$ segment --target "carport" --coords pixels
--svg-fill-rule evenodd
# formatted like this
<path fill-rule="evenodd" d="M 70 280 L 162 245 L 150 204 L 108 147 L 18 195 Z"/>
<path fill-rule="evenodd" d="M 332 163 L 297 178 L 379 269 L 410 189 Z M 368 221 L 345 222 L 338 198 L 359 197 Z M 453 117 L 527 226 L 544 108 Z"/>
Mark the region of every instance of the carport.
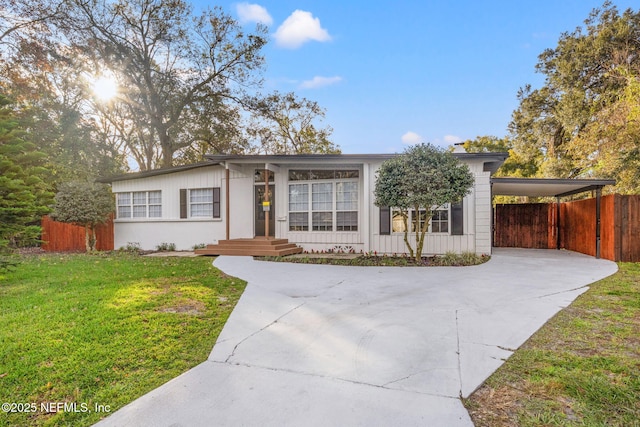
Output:
<path fill-rule="evenodd" d="M 587 192 L 594 192 L 596 205 L 595 212 L 595 238 L 594 243 L 596 259 L 601 257 L 601 208 L 602 188 L 608 185 L 615 185 L 615 180 L 607 179 L 560 179 L 493 177 L 491 181 L 492 196 L 518 196 L 541 197 L 554 197 L 556 201 L 555 206 L 556 212 L 555 219 L 556 249 L 561 249 L 560 239 L 562 226 L 560 218 L 561 198 Z M 494 229 L 498 224 L 491 224 Z"/>

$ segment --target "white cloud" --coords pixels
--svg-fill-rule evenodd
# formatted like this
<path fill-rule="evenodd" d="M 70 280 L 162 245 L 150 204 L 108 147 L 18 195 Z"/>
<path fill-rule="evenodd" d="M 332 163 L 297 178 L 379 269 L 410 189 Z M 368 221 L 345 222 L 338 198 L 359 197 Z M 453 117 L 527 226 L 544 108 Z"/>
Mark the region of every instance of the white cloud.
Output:
<path fill-rule="evenodd" d="M 312 14 L 306 11 L 296 10 L 281 24 L 274 35 L 274 37 L 278 46 L 291 49 L 296 49 L 306 42 L 312 40 L 321 42 L 330 41 L 331 37 L 326 29 L 322 29 L 319 18 L 314 18 Z"/>
<path fill-rule="evenodd" d="M 445 143 L 453 145 L 454 144 L 462 142 L 462 138 L 459 137 L 454 135 L 445 135 L 444 138 L 443 137 Z"/>
<path fill-rule="evenodd" d="M 262 23 L 267 25 L 271 25 L 273 23 L 273 19 L 265 8 L 257 4 L 252 4 L 244 2 L 237 4 L 236 9 L 241 24 L 243 24 L 251 22 Z"/>
<path fill-rule="evenodd" d="M 300 88 L 305 89 L 313 89 L 331 85 L 336 84 L 342 81 L 342 77 L 338 76 L 330 77 L 315 76 L 312 80 L 306 80 L 301 83 Z"/>
<path fill-rule="evenodd" d="M 402 135 L 401 139 L 404 144 L 417 144 L 421 142 L 422 142 L 423 138 L 418 134 L 414 132 L 410 131 L 408 131 L 408 132 L 403 135 Z"/>

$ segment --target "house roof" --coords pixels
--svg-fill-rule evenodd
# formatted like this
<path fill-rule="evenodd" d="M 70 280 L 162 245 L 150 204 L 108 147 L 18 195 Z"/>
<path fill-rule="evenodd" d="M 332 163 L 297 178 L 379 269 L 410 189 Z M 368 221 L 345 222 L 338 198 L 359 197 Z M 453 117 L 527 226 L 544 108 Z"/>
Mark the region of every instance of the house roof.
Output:
<path fill-rule="evenodd" d="M 124 174 L 101 178 L 100 177 L 96 182 L 107 183 L 126 180 L 143 178 L 183 171 L 209 166 L 213 166 L 216 164 L 209 161 L 202 162 L 186 165 L 177 166 L 169 168 L 164 168 Z"/>
<path fill-rule="evenodd" d="M 143 178 L 189 170 L 204 167 L 227 163 L 245 164 L 258 163 L 286 164 L 299 163 L 356 163 L 366 161 L 383 161 L 395 157 L 399 154 L 305 154 L 283 155 L 217 155 L 210 154 L 205 155 L 206 161 L 193 164 L 132 173 L 102 178 L 97 181 L 106 183 Z M 452 153 L 455 157 L 461 160 L 471 160 L 475 159 L 484 161 L 484 171 L 494 172 L 504 161 L 508 157 L 508 153 Z"/>
<path fill-rule="evenodd" d="M 517 196 L 548 197 L 562 197 L 602 188 L 607 185 L 615 185 L 616 181 L 612 179 L 558 179 L 536 178 L 523 178 L 491 177 L 492 195 Z"/>
<path fill-rule="evenodd" d="M 288 154 L 266 155 L 237 155 L 215 154 L 208 154 L 204 157 L 216 163 L 228 162 L 245 163 L 297 163 L 321 161 L 352 162 L 378 160 L 386 160 L 396 156 L 399 154 Z M 501 153 L 451 153 L 456 157 L 460 159 L 481 159 L 489 161 L 499 161 L 503 162 L 508 157 L 508 153 Z"/>

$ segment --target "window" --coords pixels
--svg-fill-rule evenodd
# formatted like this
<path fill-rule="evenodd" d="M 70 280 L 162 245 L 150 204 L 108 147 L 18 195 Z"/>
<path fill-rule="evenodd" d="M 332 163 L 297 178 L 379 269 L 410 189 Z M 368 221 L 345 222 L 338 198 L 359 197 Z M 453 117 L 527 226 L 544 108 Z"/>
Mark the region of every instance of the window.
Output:
<path fill-rule="evenodd" d="M 427 231 L 431 233 L 449 233 L 449 208 L 447 204 L 444 207 L 434 210 L 431 220 L 429 222 Z M 426 210 L 420 209 L 417 215 L 414 210 L 410 208 L 406 224 L 410 224 L 410 228 L 411 232 L 416 232 L 418 223 L 418 220 L 421 228 L 423 227 L 427 218 L 427 214 Z M 403 233 L 405 230 L 405 222 L 403 219 L 403 215 L 398 209 L 393 209 L 391 217 L 391 231 L 394 233 Z"/>
<path fill-rule="evenodd" d="M 191 217 L 213 217 L 213 189 L 191 189 L 189 193 L 189 211 Z"/>
<path fill-rule="evenodd" d="M 220 188 L 202 188 L 198 189 L 184 189 L 180 190 L 180 218 L 220 218 Z"/>
<path fill-rule="evenodd" d="M 289 231 L 358 231 L 358 183 L 359 171 L 355 170 L 289 170 Z"/>
<path fill-rule="evenodd" d="M 289 227 L 290 231 L 309 231 L 308 212 L 308 201 L 309 197 L 308 192 L 308 184 L 289 184 Z"/>
<path fill-rule="evenodd" d="M 448 210 L 441 209 L 435 211 L 431 220 L 431 232 L 436 233 L 449 233 L 449 214 Z"/>
<path fill-rule="evenodd" d="M 316 183 L 312 184 L 312 231 L 333 231 L 333 183 L 329 182 L 330 183 Z"/>
<path fill-rule="evenodd" d="M 117 203 L 117 218 L 162 218 L 162 204 L 161 191 L 157 191 L 151 191 L 129 192 L 117 193 L 116 201 Z"/>
<path fill-rule="evenodd" d="M 357 231 L 358 215 L 358 182 L 336 182 L 336 231 Z"/>

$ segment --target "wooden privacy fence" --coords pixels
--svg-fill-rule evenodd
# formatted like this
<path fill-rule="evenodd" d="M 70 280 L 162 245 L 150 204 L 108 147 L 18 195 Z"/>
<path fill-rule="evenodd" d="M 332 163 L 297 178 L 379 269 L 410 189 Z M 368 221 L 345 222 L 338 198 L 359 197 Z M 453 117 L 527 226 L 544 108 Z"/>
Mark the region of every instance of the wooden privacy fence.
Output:
<path fill-rule="evenodd" d="M 85 252 L 85 231 L 84 227 L 74 225 L 55 221 L 46 216 L 41 219 L 42 235 L 42 239 L 44 242 L 41 246 L 43 250 L 52 252 L 79 251 Z M 96 237 L 97 241 L 96 246 L 97 250 L 114 250 L 114 238 L 113 221 L 109 220 L 107 223 L 100 225 L 96 228 Z"/>
<path fill-rule="evenodd" d="M 596 198 L 561 203 L 559 209 L 555 203 L 543 204 L 497 204 L 494 211 L 494 246 L 549 249 L 562 248 L 596 256 Z M 608 195 L 601 197 L 600 243 L 602 258 L 615 261 L 640 262 L 640 195 L 625 196 L 619 195 Z M 558 211 L 560 215 L 558 224 Z"/>

